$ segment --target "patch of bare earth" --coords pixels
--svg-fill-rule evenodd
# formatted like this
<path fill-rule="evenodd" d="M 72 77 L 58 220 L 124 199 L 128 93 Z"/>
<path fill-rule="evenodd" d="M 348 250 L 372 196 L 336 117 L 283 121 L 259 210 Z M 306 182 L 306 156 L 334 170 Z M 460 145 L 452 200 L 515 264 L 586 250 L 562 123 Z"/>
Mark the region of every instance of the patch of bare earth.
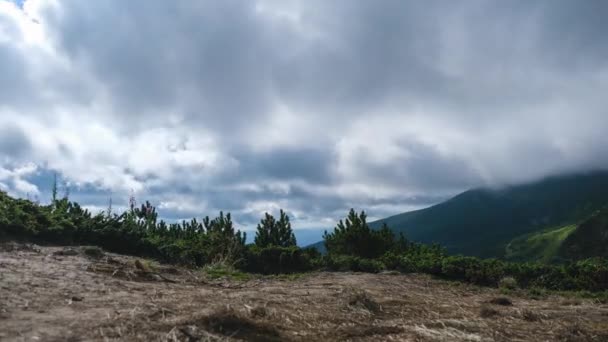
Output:
<path fill-rule="evenodd" d="M 328 273 L 313 273 L 291 280 L 268 277 L 257 277 L 245 282 L 224 279 L 210 280 L 197 271 L 148 263 L 140 259 L 78 248 L 41 247 L 12 244 L 0 245 L 0 341 L 335 341 L 340 340 L 363 341 L 608 341 L 608 306 L 587 300 L 577 300 L 576 305 L 567 304 L 564 298 L 552 296 L 539 301 L 515 296 L 506 299 L 497 290 L 437 280 L 423 275 Z"/>

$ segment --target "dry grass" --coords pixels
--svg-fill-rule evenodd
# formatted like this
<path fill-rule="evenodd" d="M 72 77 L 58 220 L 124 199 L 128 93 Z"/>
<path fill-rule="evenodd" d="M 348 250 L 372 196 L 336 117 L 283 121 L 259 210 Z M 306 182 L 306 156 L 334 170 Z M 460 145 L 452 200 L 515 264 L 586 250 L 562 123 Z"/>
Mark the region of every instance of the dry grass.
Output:
<path fill-rule="evenodd" d="M 82 253 L 75 255 L 53 254 L 64 249 L 41 247 L 37 251 L 17 246 L 0 250 L 0 340 L 79 341 L 313 341 L 513 341 L 606 341 L 608 336 L 608 305 L 584 299 L 578 305 L 566 305 L 568 299 L 554 294 L 533 299 L 528 297 L 527 291 L 513 291 L 509 298 L 502 296 L 500 290 L 438 280 L 426 275 L 402 275 L 347 273 L 313 273 L 294 278 L 251 276 L 241 279 L 225 275 L 225 269 L 213 269 L 218 276 L 211 277 L 202 272 L 160 264 L 149 263 L 144 260 L 108 253 L 97 259 L 87 257 Z"/>
<path fill-rule="evenodd" d="M 479 315 L 483 318 L 491 318 L 499 315 L 500 313 L 499 311 L 491 307 L 487 306 L 482 306 L 484 307 L 481 307 Z"/>
<path fill-rule="evenodd" d="M 541 321 L 542 315 L 537 312 L 533 310 L 529 309 L 522 309 L 520 313 L 522 319 L 529 322 L 537 322 Z"/>

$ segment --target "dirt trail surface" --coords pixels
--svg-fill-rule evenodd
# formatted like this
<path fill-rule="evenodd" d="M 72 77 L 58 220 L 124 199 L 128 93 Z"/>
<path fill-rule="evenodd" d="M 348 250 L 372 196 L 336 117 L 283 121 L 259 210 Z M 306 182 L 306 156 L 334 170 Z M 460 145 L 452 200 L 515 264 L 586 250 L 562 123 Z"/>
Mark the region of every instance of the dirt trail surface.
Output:
<path fill-rule="evenodd" d="M 442 281 L 421 275 L 331 273 L 313 273 L 292 279 L 272 277 L 253 277 L 246 281 L 219 279 L 212 280 L 199 271 L 152 264 L 140 259 L 107 253 L 86 247 L 63 248 L 7 243 L 0 245 L 0 341 L 342 341 L 608 341 L 608 305 L 591 301 L 553 296 L 538 301 L 521 296 L 505 298 L 498 290 Z"/>

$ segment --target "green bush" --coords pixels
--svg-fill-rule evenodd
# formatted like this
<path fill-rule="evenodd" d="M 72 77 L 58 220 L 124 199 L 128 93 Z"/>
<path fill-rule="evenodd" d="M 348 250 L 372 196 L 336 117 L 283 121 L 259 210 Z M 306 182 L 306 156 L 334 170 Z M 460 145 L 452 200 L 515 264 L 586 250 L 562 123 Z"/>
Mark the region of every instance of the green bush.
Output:
<path fill-rule="evenodd" d="M 324 234 L 324 243 L 328 253 L 335 255 L 349 255 L 364 258 L 374 259 L 380 257 L 389 251 L 399 252 L 405 250 L 408 244 L 402 234 L 398 240 L 393 233 L 385 224 L 380 230 L 372 230 L 367 223 L 367 215 L 362 211 L 359 215 L 352 208 L 344 221 L 340 220 L 333 232 Z"/>
<path fill-rule="evenodd" d="M 513 277 L 512 276 L 508 276 L 501 279 L 498 284 L 499 288 L 509 290 L 515 290 L 518 286 L 517 280 Z"/>
<path fill-rule="evenodd" d="M 308 271 L 312 269 L 310 256 L 299 248 L 295 246 L 288 247 L 274 246 L 270 246 L 261 248 L 254 245 L 250 245 L 247 250 L 243 268 L 247 271 L 256 273 L 267 274 L 294 273 Z"/>
<path fill-rule="evenodd" d="M 265 213 L 265 217 L 258 223 L 255 239 L 255 245 L 261 248 L 272 246 L 289 247 L 296 246 L 296 239 L 291 227 L 289 216 L 281 209 L 279 220 L 276 220 L 273 216 L 268 213 Z"/>
<path fill-rule="evenodd" d="M 354 256 L 345 255 L 341 255 L 337 256 L 333 255 L 331 256 L 326 256 L 324 259 L 324 264 L 327 269 L 333 271 L 340 271 L 344 272 L 349 271 L 356 272 L 360 272 L 377 273 L 385 269 L 384 265 L 381 261 L 377 260 L 362 258 Z"/>

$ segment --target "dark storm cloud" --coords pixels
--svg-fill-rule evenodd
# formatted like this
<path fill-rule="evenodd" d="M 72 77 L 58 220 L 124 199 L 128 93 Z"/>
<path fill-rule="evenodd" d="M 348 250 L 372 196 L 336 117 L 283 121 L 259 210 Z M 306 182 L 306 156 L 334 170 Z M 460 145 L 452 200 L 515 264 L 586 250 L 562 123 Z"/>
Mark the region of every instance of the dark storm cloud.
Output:
<path fill-rule="evenodd" d="M 0 120 L 0 154 L 30 155 L 31 161 L 59 171 L 81 188 L 83 201 L 103 208 L 111 192 L 123 206 L 132 188 L 141 197 L 162 205 L 165 217 L 178 218 L 230 210 L 248 224 L 258 221 L 260 212 L 281 207 L 292 211 L 301 222 L 320 222 L 341 216 L 349 208 L 370 209 L 370 215 L 377 217 L 439 201 L 447 196 L 470 187 L 521 182 L 557 173 L 607 167 L 607 137 L 608 46 L 606 42 L 608 3 L 602 0 L 426 1 L 271 0 L 183 1 L 105 1 L 101 2 L 29 0 L 24 6 L 26 16 L 4 6 L 0 18 Z"/>
<path fill-rule="evenodd" d="M 563 0 L 543 1 L 542 12 L 539 16 L 541 21 L 539 25 L 542 33 L 539 40 L 543 42 L 541 48 L 547 49 L 546 57 L 553 62 L 557 63 L 556 67 L 563 68 L 571 68 L 594 69 L 598 65 L 605 65 L 608 55 L 608 45 L 605 38 L 608 31 L 608 26 L 605 17 L 608 12 L 608 2 L 600 0 L 595 0 L 578 2 Z"/>
<path fill-rule="evenodd" d="M 59 11 L 50 13 L 49 17 L 54 25 L 54 38 L 73 60 L 91 69 L 112 95 L 119 109 L 129 111 L 129 116 L 148 117 L 147 111 L 167 111 L 177 106 L 196 125 L 211 125 L 227 129 L 246 117 L 260 117 L 268 107 L 270 66 L 276 58 L 275 49 L 285 42 L 273 42 L 269 25 L 254 13 L 254 1 L 217 1 L 183 2 L 150 1 L 108 2 L 93 4 L 77 1 L 66 1 Z"/>
<path fill-rule="evenodd" d="M 279 70 L 278 87 L 282 95 L 307 108 L 316 109 L 320 106 L 326 106 L 346 114 L 357 107 L 377 105 L 395 95 L 408 97 L 420 92 L 429 92 L 444 81 L 444 77 L 431 64 L 432 58 L 438 54 L 437 37 L 439 32 L 432 20 L 439 10 L 435 4 L 418 2 L 394 1 L 371 2 L 361 1 L 344 1 L 330 2 L 318 1 L 303 10 L 303 17 L 309 26 L 322 32 L 322 37 L 308 44 L 304 52 L 287 61 Z"/>
<path fill-rule="evenodd" d="M 332 151 L 327 149 L 297 148 L 280 148 L 272 150 L 257 152 L 246 149 L 237 152 L 233 155 L 239 162 L 237 173 L 227 180 L 234 181 L 246 174 L 252 180 L 266 179 L 271 180 L 304 180 L 316 184 L 328 184 L 332 179 L 332 172 L 331 168 L 335 157 Z"/>
<path fill-rule="evenodd" d="M 473 187 L 483 184 L 484 180 L 480 176 L 465 160 L 442 155 L 435 147 L 415 141 L 410 141 L 403 139 L 398 143 L 406 154 L 389 162 L 380 164 L 374 164 L 365 159 L 358 160 L 357 165 L 366 172 L 366 176 L 374 179 L 378 182 L 392 183 L 396 187 L 407 184 L 411 190 L 418 192 L 423 189 L 447 189 L 452 192 L 460 189 Z"/>

